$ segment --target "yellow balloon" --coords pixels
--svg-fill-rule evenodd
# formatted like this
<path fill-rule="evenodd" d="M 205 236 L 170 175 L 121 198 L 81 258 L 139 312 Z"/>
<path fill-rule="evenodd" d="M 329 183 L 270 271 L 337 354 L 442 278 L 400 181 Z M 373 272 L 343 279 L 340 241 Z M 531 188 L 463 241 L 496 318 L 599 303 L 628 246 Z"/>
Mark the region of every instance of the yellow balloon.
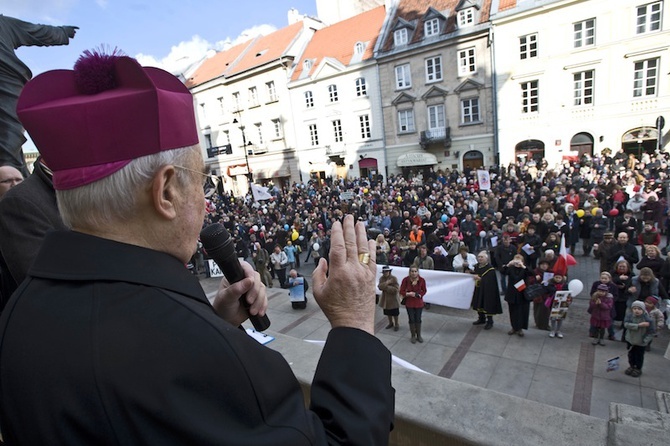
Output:
<path fill-rule="evenodd" d="M 363 191 L 366 195 L 369 191 L 367 188 L 364 188 Z"/>
<path fill-rule="evenodd" d="M 398 202 L 402 202 L 403 200 L 401 196 L 397 196 L 397 200 Z"/>
<path fill-rule="evenodd" d="M 576 211 L 576 215 L 580 218 L 581 218 L 585 215 L 585 211 L 581 209 L 580 209 Z"/>
<path fill-rule="evenodd" d="M 297 231 L 293 231 L 295 232 L 292 232 L 291 236 L 291 240 L 294 241 L 298 239 L 299 237 L 299 233 Z"/>
<path fill-rule="evenodd" d="M 595 207 L 593 209 L 592 207 L 591 213 L 594 217 L 595 216 L 597 211 L 598 211 L 599 208 Z"/>

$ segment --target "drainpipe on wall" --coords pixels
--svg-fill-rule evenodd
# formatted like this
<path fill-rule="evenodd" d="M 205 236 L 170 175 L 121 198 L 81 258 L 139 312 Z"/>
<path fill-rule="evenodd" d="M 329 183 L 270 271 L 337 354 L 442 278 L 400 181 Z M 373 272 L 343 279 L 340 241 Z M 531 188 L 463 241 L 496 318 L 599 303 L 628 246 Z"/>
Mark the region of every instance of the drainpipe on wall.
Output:
<path fill-rule="evenodd" d="M 489 29 L 489 40 L 491 63 L 492 100 L 493 127 L 494 139 L 494 152 L 499 169 L 501 163 L 499 147 L 498 127 L 497 108 L 497 73 L 495 61 L 494 27 L 492 24 Z"/>

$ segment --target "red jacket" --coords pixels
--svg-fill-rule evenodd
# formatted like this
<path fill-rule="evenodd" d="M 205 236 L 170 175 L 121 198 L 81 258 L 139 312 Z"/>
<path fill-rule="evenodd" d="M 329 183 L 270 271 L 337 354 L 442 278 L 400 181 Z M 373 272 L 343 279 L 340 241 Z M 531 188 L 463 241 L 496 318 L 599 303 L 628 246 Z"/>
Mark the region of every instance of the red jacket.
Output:
<path fill-rule="evenodd" d="M 400 289 L 400 295 L 407 300 L 405 300 L 405 306 L 409 308 L 423 308 L 424 306 L 423 296 L 425 296 L 426 292 L 426 284 L 425 279 L 419 276 L 418 281 L 416 285 L 412 285 L 409 277 L 403 278 Z M 411 291 L 415 292 L 418 297 L 412 297 L 406 296 L 406 293 Z"/>

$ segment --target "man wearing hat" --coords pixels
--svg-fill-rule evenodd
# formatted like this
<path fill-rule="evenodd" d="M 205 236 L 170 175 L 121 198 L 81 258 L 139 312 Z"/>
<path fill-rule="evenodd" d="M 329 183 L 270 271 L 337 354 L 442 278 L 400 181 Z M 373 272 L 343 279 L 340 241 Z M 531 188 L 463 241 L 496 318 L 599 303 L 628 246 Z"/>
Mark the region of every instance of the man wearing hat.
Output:
<path fill-rule="evenodd" d="M 331 265 L 322 260 L 313 275 L 315 297 L 332 326 L 313 380 L 310 408 L 306 410 L 300 385 L 281 355 L 257 343 L 238 327 L 250 314 L 263 316 L 267 307 L 265 288 L 249 264 L 241 263 L 246 277 L 230 286 L 224 280 L 211 305 L 196 278 L 184 266 L 195 250 L 204 215 L 203 164 L 191 94 L 173 75 L 155 68 L 144 68 L 129 57 L 88 53 L 77 62 L 74 71 L 61 70 L 42 73 L 25 86 L 18 103 L 17 113 L 51 169 L 62 219 L 71 230 L 48 233 L 25 281 L 10 299 L 0 320 L 0 427 L 4 441 L 10 444 L 224 444 L 268 445 L 322 444 L 335 436 L 344 443 L 379 444 L 387 442 L 393 415 L 393 390 L 390 383 L 390 353 L 374 335 L 374 250 L 361 225 L 355 226 L 351 215 L 332 226 Z M 248 309 L 238 301 L 244 294 Z"/>

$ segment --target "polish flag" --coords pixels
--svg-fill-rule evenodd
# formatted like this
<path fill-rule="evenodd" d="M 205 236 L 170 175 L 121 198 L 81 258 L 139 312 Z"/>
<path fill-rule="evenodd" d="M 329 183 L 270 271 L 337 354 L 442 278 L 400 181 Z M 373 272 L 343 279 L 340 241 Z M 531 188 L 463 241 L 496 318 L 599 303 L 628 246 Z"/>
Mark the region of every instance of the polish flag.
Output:
<path fill-rule="evenodd" d="M 558 258 L 553 268 L 554 274 L 559 274 L 563 276 L 567 276 L 567 272 L 568 266 L 572 266 L 577 264 L 576 260 L 572 255 L 568 254 L 565 242 L 565 238 L 564 234 L 561 238 L 560 250 Z"/>

